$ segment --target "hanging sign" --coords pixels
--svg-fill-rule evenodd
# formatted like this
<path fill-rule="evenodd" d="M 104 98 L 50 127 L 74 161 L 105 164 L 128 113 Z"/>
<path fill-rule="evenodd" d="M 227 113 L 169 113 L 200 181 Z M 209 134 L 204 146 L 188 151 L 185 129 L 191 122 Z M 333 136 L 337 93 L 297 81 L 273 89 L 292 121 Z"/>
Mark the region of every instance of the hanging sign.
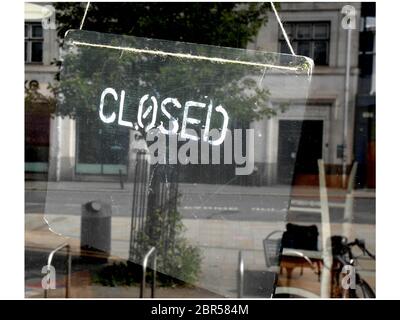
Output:
<path fill-rule="evenodd" d="M 187 219 L 199 219 L 198 230 L 189 234 L 200 234 L 210 229 L 208 217 L 214 212 L 238 212 L 238 223 L 253 215 L 262 220 L 271 219 L 280 223 L 281 227 L 274 224 L 274 229 L 283 229 L 285 218 L 281 208 L 265 214 L 261 196 L 258 204 L 243 208 L 254 200 L 242 200 L 249 188 L 267 184 L 277 166 L 278 150 L 296 152 L 300 135 L 297 131 L 284 140 L 280 140 L 274 128 L 278 128 L 278 121 L 288 113 L 299 120 L 303 116 L 314 62 L 307 57 L 267 52 L 99 33 L 72 29 L 65 35 L 59 88 L 57 115 L 71 116 L 75 125 L 65 122 L 67 117 L 56 117 L 53 159 L 49 175 L 49 189 L 46 200 L 46 217 L 53 230 L 67 236 L 86 238 L 88 247 L 95 246 L 95 235 L 100 232 L 98 240 L 109 254 L 141 263 L 141 252 L 136 246 L 146 216 L 169 209 L 165 216 L 179 212 Z M 180 191 L 184 194 L 192 187 L 188 203 L 177 204 L 171 210 L 169 198 L 179 193 L 171 187 L 171 182 L 188 184 Z M 179 178 L 172 182 L 168 173 L 158 180 L 155 169 L 163 166 L 180 172 Z M 219 196 L 218 191 L 232 184 L 240 184 L 240 196 Z M 127 187 L 130 192 L 115 190 L 101 183 L 115 179 L 121 182 L 121 188 Z M 254 234 L 246 225 L 234 230 L 241 230 L 240 241 L 253 238 Z M 282 171 L 288 180 L 292 178 L 294 162 L 290 158 Z M 152 158 L 145 164 L 140 162 L 139 148 Z M 207 246 L 203 238 L 190 239 L 200 246 Z M 90 227 L 105 222 L 104 232 Z M 97 217 L 104 218 L 103 222 L 88 223 Z M 165 201 L 161 209 L 149 211 Z M 92 176 L 93 184 L 82 182 Z M 112 217 L 113 229 L 106 223 Z M 111 237 L 111 246 L 104 236 Z M 85 204 L 96 200 L 95 206 Z M 84 218 L 80 227 L 79 214 Z M 76 180 L 70 185 L 64 181 Z M 179 278 L 179 273 L 169 275 Z M 161 239 L 169 240 L 167 235 Z"/>

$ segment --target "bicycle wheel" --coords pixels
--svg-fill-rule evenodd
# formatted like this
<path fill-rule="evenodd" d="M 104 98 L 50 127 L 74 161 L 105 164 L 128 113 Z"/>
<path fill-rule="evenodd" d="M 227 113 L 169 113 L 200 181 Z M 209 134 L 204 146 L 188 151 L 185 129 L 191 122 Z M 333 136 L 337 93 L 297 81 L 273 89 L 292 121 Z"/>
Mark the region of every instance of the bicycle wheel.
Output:
<path fill-rule="evenodd" d="M 368 283 L 361 279 L 359 280 L 361 281 L 357 284 L 356 295 L 359 298 L 376 298 L 375 292 L 373 290 Z"/>

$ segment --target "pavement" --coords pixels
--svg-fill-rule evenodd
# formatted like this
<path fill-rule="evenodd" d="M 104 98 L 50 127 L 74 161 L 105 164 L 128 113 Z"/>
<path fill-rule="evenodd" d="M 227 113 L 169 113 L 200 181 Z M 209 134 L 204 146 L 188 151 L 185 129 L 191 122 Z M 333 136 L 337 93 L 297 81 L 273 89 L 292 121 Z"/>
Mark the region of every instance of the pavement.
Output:
<path fill-rule="evenodd" d="M 237 221 L 192 219 L 182 219 L 185 229 L 184 236 L 189 243 L 201 249 L 202 259 L 200 280 L 195 285 L 218 295 L 226 297 L 237 297 L 237 277 L 238 253 L 242 250 L 246 269 L 251 270 L 266 270 L 265 259 L 262 242 L 266 235 L 275 230 L 284 230 L 284 222 Z M 111 255 L 114 260 L 127 260 L 129 255 L 130 227 L 131 220 L 126 217 L 113 217 L 112 222 Z M 80 217 L 68 215 L 63 216 L 57 215 L 53 217 L 47 217 L 51 222 L 51 227 L 61 233 L 64 236 L 51 235 L 60 242 L 66 239 L 74 244 L 75 250 L 79 249 L 80 226 Z M 50 235 L 44 236 L 46 226 L 38 227 L 41 219 L 39 215 L 26 215 L 27 230 L 26 236 L 28 247 L 42 248 L 48 244 Z M 366 239 L 366 246 L 375 253 L 375 226 L 364 224 L 352 224 L 354 237 Z M 342 234 L 342 224 L 331 224 L 331 234 Z M 375 266 L 368 263 L 368 275 L 374 274 Z M 320 231 L 321 224 L 317 224 Z M 43 233 L 38 233 L 39 229 Z"/>
<path fill-rule="evenodd" d="M 200 248 L 202 255 L 201 275 L 195 286 L 204 290 L 197 293 L 228 297 L 237 297 L 237 281 L 238 253 L 242 250 L 246 270 L 266 270 L 262 240 L 273 230 L 283 230 L 287 221 L 303 224 L 316 224 L 321 231 L 320 215 L 314 212 L 294 214 L 287 211 L 289 200 L 295 198 L 297 204 L 312 207 L 318 206 L 318 188 L 306 187 L 297 187 L 292 190 L 289 186 L 255 187 L 229 186 L 225 185 L 214 186 L 210 185 L 180 184 L 179 188 L 181 195 L 179 210 L 182 214 L 185 228 L 184 236 L 190 244 Z M 74 250 L 79 251 L 81 204 L 107 195 L 113 199 L 113 216 L 111 222 L 111 253 L 112 259 L 128 260 L 130 238 L 132 185 L 127 182 L 122 190 L 119 183 L 105 182 L 47 182 L 27 181 L 25 186 L 26 200 L 26 246 L 33 249 L 48 251 L 67 239 L 73 244 Z M 366 244 L 370 251 L 375 252 L 375 195 L 373 190 L 355 191 L 355 218 L 351 228 L 351 236 L 366 239 Z M 343 234 L 343 208 L 331 208 L 331 234 Z M 374 287 L 375 277 L 375 264 L 363 260 L 363 273 Z M 314 276 L 305 274 L 304 278 L 299 278 L 296 286 L 304 286 L 308 280 L 313 291 L 318 295 L 319 285 Z M 344 200 L 344 191 L 339 189 L 329 189 L 329 195 L 333 205 Z M 91 287 L 91 292 L 82 294 L 98 296 L 117 295 L 116 291 Z M 164 295 L 180 296 L 181 293 L 164 291 Z M 134 295 L 133 290 L 120 293 L 124 296 Z"/>

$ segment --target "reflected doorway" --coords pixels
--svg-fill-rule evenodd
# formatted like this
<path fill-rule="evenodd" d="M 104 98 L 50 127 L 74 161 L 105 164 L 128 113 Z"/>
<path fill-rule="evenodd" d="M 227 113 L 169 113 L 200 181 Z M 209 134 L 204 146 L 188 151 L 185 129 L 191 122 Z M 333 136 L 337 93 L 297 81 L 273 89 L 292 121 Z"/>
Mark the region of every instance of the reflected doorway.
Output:
<path fill-rule="evenodd" d="M 323 132 L 323 120 L 279 120 L 279 138 L 278 161 L 278 182 L 284 184 L 289 184 L 293 183 L 298 184 L 313 185 L 318 182 L 318 167 L 317 160 L 322 158 Z"/>

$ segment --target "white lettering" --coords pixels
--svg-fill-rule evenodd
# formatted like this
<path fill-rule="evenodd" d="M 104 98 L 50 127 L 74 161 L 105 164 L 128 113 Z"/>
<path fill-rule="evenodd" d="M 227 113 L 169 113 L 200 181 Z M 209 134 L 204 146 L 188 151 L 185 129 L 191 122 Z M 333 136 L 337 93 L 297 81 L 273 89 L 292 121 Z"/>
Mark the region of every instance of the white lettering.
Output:
<path fill-rule="evenodd" d="M 151 97 L 152 105 L 148 107 L 144 113 L 143 114 L 143 109 L 144 103 L 148 100 L 149 96 L 150 95 L 146 94 L 140 100 L 139 104 L 139 108 L 137 117 L 138 123 L 141 128 L 144 128 L 143 121 L 142 123 L 142 119 L 146 118 L 153 109 L 152 120 L 147 126 L 146 125 L 145 132 L 147 132 L 154 127 L 156 119 L 158 104 L 156 98 L 153 96 Z"/>
<path fill-rule="evenodd" d="M 123 115 L 123 111 L 125 98 L 125 92 L 123 89 L 121 92 L 121 97 L 119 111 L 118 124 L 124 126 L 132 128 L 133 126 L 132 122 L 126 121 L 122 119 Z"/>
<path fill-rule="evenodd" d="M 184 110 L 182 120 L 182 127 L 179 133 L 179 123 L 178 119 L 174 117 L 172 112 L 167 110 L 167 105 L 170 104 L 177 109 L 182 109 L 182 104 L 175 98 L 167 97 L 161 103 L 160 108 L 162 113 L 169 121 L 169 128 L 162 120 L 157 127 L 162 134 L 167 135 L 174 135 L 179 134 L 179 138 L 183 140 L 189 140 L 205 142 L 213 146 L 217 146 L 223 143 L 226 137 L 229 119 L 228 114 L 222 105 L 218 105 L 214 110 L 221 114 L 223 118 L 222 128 L 219 129 L 219 137 L 215 135 L 215 128 L 213 134 L 210 138 L 210 128 L 213 109 L 213 103 L 211 99 L 209 104 L 195 101 L 187 101 L 184 105 Z M 137 116 L 137 122 L 134 123 L 124 119 L 125 103 L 126 90 L 121 90 L 119 105 L 118 122 L 119 125 L 134 129 L 144 128 L 146 132 L 156 127 L 157 114 L 158 110 L 158 102 L 156 98 L 147 94 L 141 97 L 138 107 Z M 105 114 L 104 109 L 105 101 L 107 95 L 112 95 L 115 101 L 118 101 L 118 95 L 115 89 L 111 88 L 107 88 L 103 90 L 100 98 L 99 115 L 101 120 L 105 123 L 109 124 L 114 122 L 116 118 L 116 112 L 108 113 Z M 204 124 L 203 129 L 194 131 L 195 134 L 190 134 L 188 124 L 197 126 L 201 125 L 202 121 L 198 119 L 189 116 L 189 111 L 191 107 L 195 107 L 203 109 L 207 107 L 207 111 Z M 151 119 L 147 125 L 143 124 L 143 119 L 149 118 L 151 115 Z M 152 104 L 145 105 L 149 99 Z M 196 132 L 201 131 L 201 135 L 197 136 Z"/>
<path fill-rule="evenodd" d="M 192 106 L 202 108 L 206 107 L 206 105 L 207 104 L 198 102 L 192 101 L 187 101 L 185 104 L 184 113 L 182 123 L 182 127 L 180 135 L 182 139 L 188 139 L 196 141 L 200 138 L 196 135 L 187 134 L 186 131 L 186 127 L 187 123 L 192 124 L 199 124 L 201 121 L 197 119 L 188 117 L 189 108 Z"/>
<path fill-rule="evenodd" d="M 166 134 L 176 134 L 178 131 L 179 127 L 178 120 L 171 116 L 171 115 L 166 109 L 166 105 L 169 103 L 173 104 L 176 108 L 181 108 L 181 105 L 177 99 L 173 98 L 167 98 L 162 101 L 161 106 L 161 110 L 164 115 L 169 119 L 171 120 L 170 122 L 173 126 L 172 130 L 168 130 L 164 128 L 162 120 L 160 123 L 160 126 L 159 126 L 161 133 Z"/>
<path fill-rule="evenodd" d="M 100 100 L 99 115 L 101 120 L 105 123 L 112 123 L 115 121 L 116 115 L 114 111 L 111 115 L 112 116 L 106 117 L 103 112 L 105 96 L 108 94 L 111 94 L 114 98 L 115 102 L 116 101 L 118 100 L 118 96 L 116 91 L 112 88 L 107 88 L 102 92 Z"/>

